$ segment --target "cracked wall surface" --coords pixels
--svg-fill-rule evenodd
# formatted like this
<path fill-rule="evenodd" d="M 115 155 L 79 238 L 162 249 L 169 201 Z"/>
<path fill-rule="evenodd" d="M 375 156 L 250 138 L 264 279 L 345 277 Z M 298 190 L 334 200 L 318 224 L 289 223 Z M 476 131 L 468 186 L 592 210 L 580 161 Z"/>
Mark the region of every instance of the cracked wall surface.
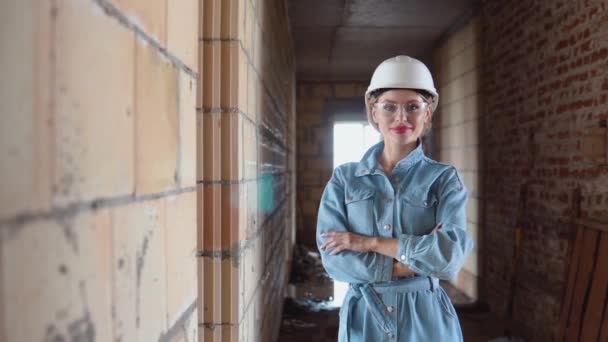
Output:
<path fill-rule="evenodd" d="M 3 51 L 0 70 L 8 81 L 0 96 L 2 172 L 0 199 L 0 341 L 254 341 L 275 339 L 280 326 L 281 309 L 295 235 L 295 62 L 285 3 L 281 0 L 184 0 L 53 0 L 45 2 L 8 0 L 0 6 L 0 23 Z"/>
<path fill-rule="evenodd" d="M 2 175 L 0 197 L 0 341 L 194 341 L 198 338 L 197 263 L 196 97 L 199 62 L 197 44 L 199 19 L 198 0 L 178 1 L 90 0 L 9 1 L 0 4 L 3 52 L 0 70 L 7 80 L 0 96 Z"/>

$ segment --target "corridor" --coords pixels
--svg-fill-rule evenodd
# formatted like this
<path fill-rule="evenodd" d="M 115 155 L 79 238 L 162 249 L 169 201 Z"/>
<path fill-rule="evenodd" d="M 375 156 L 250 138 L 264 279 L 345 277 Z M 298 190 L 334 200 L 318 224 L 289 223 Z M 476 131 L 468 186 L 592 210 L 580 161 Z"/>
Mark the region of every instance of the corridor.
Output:
<path fill-rule="evenodd" d="M 414 273 L 426 272 L 411 259 L 413 240 L 428 234 L 463 242 L 462 266 L 440 282 L 457 310 L 455 315 L 445 300 L 442 307 L 454 319 L 457 315 L 466 341 L 608 341 L 608 0 L 3 0 L 0 4 L 0 342 L 118 341 L 205 342 L 337 341 L 339 303 L 348 284 L 334 282 L 323 267 L 316 234 L 321 199 L 335 169 L 344 163 L 360 161 L 366 150 L 382 140 L 366 113 L 373 106 L 391 119 L 426 114 L 419 152 L 443 165 L 451 165 L 467 200 L 460 202 L 460 230 L 433 230 L 442 202 L 433 192 L 439 185 L 423 187 L 395 201 L 396 210 L 423 213 L 433 224 L 413 226 L 406 214 L 395 217 L 416 229 L 425 229 L 431 233 L 405 234 L 393 224 L 378 221 L 378 211 L 358 211 L 370 226 L 370 236 L 392 236 L 399 249 L 391 255 L 367 251 L 366 257 L 383 258 Z M 390 57 L 406 55 L 422 62 L 432 74 L 433 87 L 372 86 L 372 77 L 379 64 Z M 420 107 L 366 103 L 366 91 L 422 90 Z M 384 193 L 360 192 L 355 200 L 394 202 Z M 434 260 L 455 267 L 447 253 Z M 385 184 L 400 189 L 398 175 Z M 427 248 L 445 248 L 445 242 Z M 421 184 L 407 184 L 405 191 Z"/>

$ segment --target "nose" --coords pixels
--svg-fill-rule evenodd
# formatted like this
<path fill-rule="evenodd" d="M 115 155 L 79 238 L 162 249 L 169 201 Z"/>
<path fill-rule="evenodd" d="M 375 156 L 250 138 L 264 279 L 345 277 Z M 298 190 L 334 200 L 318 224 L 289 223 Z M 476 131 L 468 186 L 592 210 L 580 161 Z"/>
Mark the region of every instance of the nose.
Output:
<path fill-rule="evenodd" d="M 399 121 L 399 122 L 403 122 L 407 121 L 408 114 L 406 110 L 404 105 L 399 105 L 397 113 L 395 115 L 395 119 Z"/>

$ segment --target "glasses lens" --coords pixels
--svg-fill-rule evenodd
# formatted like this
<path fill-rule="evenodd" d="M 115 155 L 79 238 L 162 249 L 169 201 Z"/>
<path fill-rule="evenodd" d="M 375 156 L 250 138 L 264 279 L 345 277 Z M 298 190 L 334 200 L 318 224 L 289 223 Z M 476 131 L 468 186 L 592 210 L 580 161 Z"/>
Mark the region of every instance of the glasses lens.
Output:
<path fill-rule="evenodd" d="M 384 102 L 379 104 L 381 105 L 381 108 L 385 113 L 392 114 L 396 113 L 398 110 L 398 105 L 394 103 Z"/>
<path fill-rule="evenodd" d="M 423 105 L 423 103 L 421 102 L 412 102 L 405 104 L 405 108 L 406 112 L 411 113 L 417 113 L 422 109 Z"/>

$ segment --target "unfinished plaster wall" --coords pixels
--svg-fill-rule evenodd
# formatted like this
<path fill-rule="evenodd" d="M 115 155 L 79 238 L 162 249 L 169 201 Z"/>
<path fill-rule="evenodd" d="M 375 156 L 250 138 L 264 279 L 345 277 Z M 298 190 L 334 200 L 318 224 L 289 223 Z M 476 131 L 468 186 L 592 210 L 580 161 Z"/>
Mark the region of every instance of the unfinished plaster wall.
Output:
<path fill-rule="evenodd" d="M 333 172 L 333 126 L 336 119 L 335 114 L 327 105 L 333 100 L 348 100 L 363 101 L 363 96 L 367 87 L 367 83 L 361 82 L 321 82 L 299 81 L 297 87 L 297 142 L 298 146 L 297 157 L 299 167 L 297 171 L 297 241 L 313 249 L 317 249 L 315 237 L 317 214 L 322 193 Z M 362 121 L 367 120 L 362 109 L 359 116 Z"/>
<path fill-rule="evenodd" d="M 606 136 L 601 121 L 608 119 L 608 84 L 606 73 L 608 62 L 608 4 L 604 1 L 484 1 L 482 13 L 483 51 L 482 91 L 484 104 L 481 125 L 484 159 L 482 172 L 484 260 L 483 295 L 493 311 L 504 316 L 509 299 L 513 297 L 517 332 L 532 341 L 554 341 L 566 283 L 570 249 L 574 236 L 572 221 L 576 208 L 574 189 L 580 187 L 582 194 L 581 212 L 583 217 L 596 220 L 608 220 L 608 171 L 604 149 Z M 519 262 L 514 262 L 514 227 L 523 227 Z M 510 291 L 510 282 L 515 278 L 515 292 Z"/>
<path fill-rule="evenodd" d="M 478 298 L 478 279 L 480 275 L 478 264 L 484 249 L 480 243 L 479 208 L 482 201 L 480 190 L 480 152 L 479 135 L 480 98 L 479 80 L 481 73 L 481 37 L 479 16 L 471 19 L 458 30 L 454 32 L 435 50 L 433 66 L 434 77 L 440 96 L 439 106 L 434 115 L 433 127 L 434 159 L 450 164 L 457 168 L 469 192 L 467 207 L 467 229 L 474 241 L 475 246 L 465 264 L 454 281 L 457 287 L 474 300 Z"/>
<path fill-rule="evenodd" d="M 9 0 L 0 4 L 0 26 L 2 90 L 0 94 L 0 154 L 2 158 L 0 184 L 0 339 L 4 341 L 161 341 L 194 340 L 197 334 L 196 215 L 196 104 L 198 1 L 60 0 L 45 1 Z"/>
<path fill-rule="evenodd" d="M 199 237 L 199 265 L 203 280 L 200 285 L 201 308 L 200 323 L 201 338 L 205 341 L 274 341 L 278 333 L 294 235 L 295 91 L 295 62 L 284 0 L 203 0 L 203 34 L 200 44 L 202 60 L 201 95 L 198 108 L 198 123 L 201 128 L 200 144 L 203 156 L 200 160 L 200 182 L 203 186 L 200 196 L 203 209 L 200 219 L 202 233 Z"/>

